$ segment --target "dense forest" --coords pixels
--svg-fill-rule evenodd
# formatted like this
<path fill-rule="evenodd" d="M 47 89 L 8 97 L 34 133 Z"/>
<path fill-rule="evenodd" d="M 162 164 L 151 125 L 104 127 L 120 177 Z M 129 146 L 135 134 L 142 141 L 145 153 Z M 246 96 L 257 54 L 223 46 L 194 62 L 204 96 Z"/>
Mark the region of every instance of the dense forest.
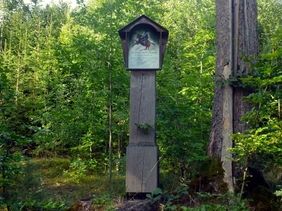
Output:
<path fill-rule="evenodd" d="M 81 184 L 90 175 L 101 175 L 105 182 L 114 183 L 115 178 L 125 178 L 125 152 L 129 137 L 129 94 L 130 72 L 125 70 L 123 55 L 118 30 L 143 14 L 149 17 L 169 30 L 169 37 L 162 71 L 157 71 L 157 133 L 156 138 L 160 151 L 161 188 L 158 193 L 166 196 L 165 210 L 248 210 L 247 202 L 240 197 L 240 202 L 229 195 L 220 196 L 237 203 L 231 209 L 227 209 L 225 203 L 213 205 L 201 204 L 194 208 L 172 205 L 179 195 L 184 195 L 189 187 L 188 183 L 195 178 L 208 158 L 207 153 L 211 123 L 215 73 L 216 39 L 216 0 L 90 0 L 86 3 L 79 1 L 76 7 L 72 8 L 65 2 L 43 6 L 41 1 L 33 0 L 29 5 L 20 0 L 0 0 L 0 182 L 1 190 L 0 203 L 4 210 L 59 210 L 69 203 L 62 198 L 39 198 L 34 189 L 42 179 L 38 177 L 33 185 L 31 181 L 23 194 L 21 185 L 33 172 L 27 168 L 37 162 L 53 161 L 52 168 L 63 168 L 59 170 L 69 181 L 64 184 Z M 252 76 L 222 82 L 244 87 L 253 86 L 253 92 L 246 99 L 252 106 L 252 110 L 243 118 L 248 122 L 250 129 L 243 134 L 232 134 L 236 147 L 231 150 L 236 156 L 235 161 L 246 163 L 251 167 L 262 170 L 271 192 L 282 196 L 281 166 L 282 158 L 281 86 L 282 78 L 282 3 L 278 0 L 258 0 L 259 60 L 254 64 L 250 61 L 252 69 Z M 202 193 L 196 198 L 206 198 L 212 196 Z M 66 162 L 63 167 L 56 163 L 60 159 Z M 89 192 L 78 196 L 89 197 Z M 124 191 L 119 190 L 120 197 L 124 196 Z M 46 192 L 42 186 L 41 191 Z M 111 207 L 107 210 L 115 210 Z"/>

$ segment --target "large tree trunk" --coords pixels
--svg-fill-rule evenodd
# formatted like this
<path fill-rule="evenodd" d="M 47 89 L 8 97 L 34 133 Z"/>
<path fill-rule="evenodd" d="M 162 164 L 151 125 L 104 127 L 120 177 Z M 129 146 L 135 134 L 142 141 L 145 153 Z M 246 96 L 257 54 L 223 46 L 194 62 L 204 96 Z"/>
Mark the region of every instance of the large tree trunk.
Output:
<path fill-rule="evenodd" d="M 217 30 L 217 47 L 216 70 L 216 75 L 214 93 L 214 101 L 212 113 L 212 123 L 208 153 L 211 156 L 216 155 L 221 157 L 223 168 L 225 172 L 225 177 L 224 179 L 228 186 L 229 191 L 234 192 L 234 179 L 237 175 L 236 171 L 233 167 L 230 157 L 232 156 L 228 149 L 233 147 L 233 143 L 229 135 L 230 133 L 244 132 L 247 127 L 245 122 L 241 121 L 241 117 L 251 108 L 242 98 L 251 92 L 242 88 L 235 88 L 228 83 L 222 83 L 231 76 L 236 77 L 249 74 L 249 65 L 243 61 L 243 56 L 247 57 L 254 56 L 256 59 L 258 52 L 257 17 L 257 5 L 256 0 L 217 0 L 216 12 L 217 16 L 217 20 L 216 24 Z"/>

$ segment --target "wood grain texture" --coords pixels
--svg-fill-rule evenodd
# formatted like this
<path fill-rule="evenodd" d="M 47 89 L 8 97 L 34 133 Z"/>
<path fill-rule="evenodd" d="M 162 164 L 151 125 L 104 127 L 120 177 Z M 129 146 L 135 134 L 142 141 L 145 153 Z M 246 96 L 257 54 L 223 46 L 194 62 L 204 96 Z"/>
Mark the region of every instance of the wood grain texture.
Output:
<path fill-rule="evenodd" d="M 233 182 L 232 177 L 240 177 L 235 165 L 232 166 L 231 160 L 227 158 L 231 156 L 227 149 L 233 147 L 233 143 L 229 135 L 230 133 L 244 132 L 247 128 L 247 124 L 241 119 L 250 109 L 250 105 L 244 101 L 244 96 L 248 95 L 251 91 L 240 87 L 236 88 L 223 82 L 223 78 L 227 79 L 231 76 L 235 77 L 239 75 L 244 76 L 248 75 L 250 71 L 248 63 L 244 62 L 243 56 L 249 57 L 252 55 L 256 61 L 258 50 L 257 17 L 257 5 L 256 0 L 216 0 L 216 49 L 217 53 L 216 60 L 216 81 L 222 84 L 215 83 L 214 90 L 214 99 L 212 113 L 212 121 L 208 151 L 209 156 L 218 155 L 223 162 L 223 167 L 225 171 L 225 180 L 228 184 L 229 190 L 232 191 Z"/>
<path fill-rule="evenodd" d="M 126 154 L 126 192 L 131 193 L 150 193 L 154 191 L 158 186 L 158 146 L 134 146 L 130 145 L 127 147 Z"/>
<path fill-rule="evenodd" d="M 155 130 L 156 108 L 156 71 L 131 71 L 130 95 L 130 144 L 147 145 L 155 145 Z M 136 124 L 144 125 L 145 123 L 153 127 L 149 129 L 147 134 L 142 131 Z"/>
<path fill-rule="evenodd" d="M 158 166 L 158 148 L 156 144 L 155 132 L 156 106 L 156 71 L 131 71 L 130 92 L 130 133 L 129 144 L 126 151 L 126 193 L 152 193 L 158 186 L 159 171 Z M 150 125 L 150 128 L 145 132 L 139 125 Z"/>

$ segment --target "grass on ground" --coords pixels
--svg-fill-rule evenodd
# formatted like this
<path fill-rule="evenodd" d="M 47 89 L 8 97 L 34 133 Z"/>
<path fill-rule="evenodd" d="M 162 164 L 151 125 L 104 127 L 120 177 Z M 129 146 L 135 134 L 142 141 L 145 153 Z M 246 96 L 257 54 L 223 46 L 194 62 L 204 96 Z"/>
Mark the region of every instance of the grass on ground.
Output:
<path fill-rule="evenodd" d="M 76 201 L 91 197 L 109 199 L 115 199 L 115 200 L 124 198 L 125 190 L 125 175 L 114 176 L 110 182 L 108 176 L 101 172 L 101 174 L 90 172 L 78 182 L 73 182 L 64 171 L 69 170 L 70 160 L 66 158 L 54 158 L 46 159 L 42 158 L 38 159 L 36 158 L 24 162 L 23 167 L 23 171 L 16 182 L 17 186 L 9 191 L 12 201 L 21 202 L 28 202 L 36 201 L 37 203 L 49 201 L 62 203 L 67 207 L 72 206 Z"/>

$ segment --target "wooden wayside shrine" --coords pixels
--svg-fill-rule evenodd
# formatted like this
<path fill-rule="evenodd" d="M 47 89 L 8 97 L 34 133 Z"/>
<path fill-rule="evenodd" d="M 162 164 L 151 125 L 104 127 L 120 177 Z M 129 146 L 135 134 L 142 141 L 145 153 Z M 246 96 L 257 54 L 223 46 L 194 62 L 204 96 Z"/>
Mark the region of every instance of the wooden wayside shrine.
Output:
<path fill-rule="evenodd" d="M 144 71 L 131 71 L 130 92 L 130 131 L 129 144 L 126 150 L 126 192 L 153 192 L 158 186 L 158 148 L 156 144 L 155 133 L 156 105 L 156 88 L 155 83 L 156 75 L 156 71 L 152 71 L 148 72 Z"/>
<path fill-rule="evenodd" d="M 158 187 L 159 173 L 159 150 L 156 141 L 156 70 L 161 70 L 168 36 L 168 31 L 164 28 L 146 16 L 143 15 L 118 31 L 122 41 L 123 53 L 125 61 L 126 69 L 131 71 L 130 88 L 130 123 L 129 144 L 126 150 L 126 193 L 151 193 Z"/>

